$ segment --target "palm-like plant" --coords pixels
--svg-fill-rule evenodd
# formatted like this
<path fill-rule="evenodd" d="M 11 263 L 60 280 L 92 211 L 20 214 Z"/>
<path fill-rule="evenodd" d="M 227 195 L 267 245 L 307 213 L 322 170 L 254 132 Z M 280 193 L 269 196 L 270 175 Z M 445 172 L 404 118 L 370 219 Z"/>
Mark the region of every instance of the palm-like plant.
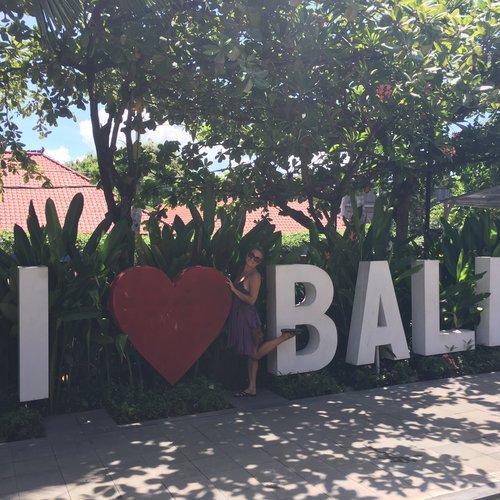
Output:
<path fill-rule="evenodd" d="M 0 249 L 0 325 L 6 326 L 0 330 L 0 344 L 11 348 L 5 354 L 7 358 L 17 358 L 11 353 L 15 346 L 11 341 L 17 337 L 17 266 L 47 266 L 49 270 L 50 399 L 52 408 L 56 407 L 64 388 L 99 376 L 99 366 L 105 369 L 110 379 L 109 364 L 113 354 L 106 349 L 109 344 L 115 344 L 118 356 L 123 356 L 125 337 L 116 329 L 110 327 L 104 298 L 110 281 L 114 275 L 132 264 L 133 246 L 132 233 L 125 221 L 116 225 L 101 243 L 102 233 L 100 229 L 96 230 L 82 249 L 77 240 L 78 223 L 83 209 L 83 195 L 77 194 L 70 204 L 63 224 L 61 224 L 52 199 L 46 201 L 46 226 L 41 226 L 36 213 L 31 203 L 27 222 L 28 234 L 19 226 L 14 227 L 14 256 L 9 256 Z"/>

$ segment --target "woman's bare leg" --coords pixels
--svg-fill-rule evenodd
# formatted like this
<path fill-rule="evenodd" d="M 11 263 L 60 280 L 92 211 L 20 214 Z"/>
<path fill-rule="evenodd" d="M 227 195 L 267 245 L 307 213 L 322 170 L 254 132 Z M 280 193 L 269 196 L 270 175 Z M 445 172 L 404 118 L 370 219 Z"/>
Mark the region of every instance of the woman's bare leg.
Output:
<path fill-rule="evenodd" d="M 274 339 L 264 342 L 258 349 L 254 355 L 248 356 L 247 365 L 249 384 L 247 388 L 242 392 L 255 395 L 256 393 L 256 383 L 258 368 L 258 364 L 260 359 L 268 354 L 279 345 L 293 336 L 288 333 L 286 333 Z"/>
<path fill-rule="evenodd" d="M 283 342 L 291 338 L 294 336 L 288 333 L 285 333 L 280 336 L 274 339 L 264 342 L 258 349 L 254 357 L 258 360 L 267 355 L 279 345 Z"/>
<path fill-rule="evenodd" d="M 245 392 L 252 394 L 256 394 L 256 383 L 258 367 L 259 360 L 252 356 L 249 356 L 247 361 L 248 373 L 249 384 Z"/>

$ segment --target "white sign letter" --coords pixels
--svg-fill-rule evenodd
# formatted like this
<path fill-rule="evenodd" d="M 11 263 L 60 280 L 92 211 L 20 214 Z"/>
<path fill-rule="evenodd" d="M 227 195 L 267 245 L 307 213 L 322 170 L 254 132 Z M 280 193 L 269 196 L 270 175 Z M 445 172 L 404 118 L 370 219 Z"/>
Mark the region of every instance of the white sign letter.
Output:
<path fill-rule="evenodd" d="M 423 267 L 412 275 L 412 348 L 414 353 L 426 356 L 447 353 L 451 351 L 463 351 L 474 347 L 475 333 L 471 330 L 440 330 L 439 293 L 439 260 L 418 260 L 415 265 Z"/>
<path fill-rule="evenodd" d="M 476 257 L 475 262 L 475 274 L 486 273 L 477 283 L 476 290 L 477 293 L 485 293 L 489 292 L 490 296 L 484 299 L 480 302 L 479 306 L 483 307 L 481 314 L 481 319 L 476 331 L 476 343 L 481 345 L 490 346 L 500 346 L 500 257 Z"/>
<path fill-rule="evenodd" d="M 409 358 L 409 351 L 390 273 L 387 261 L 373 261 L 371 262 L 360 262 L 359 264 L 346 358 L 347 363 L 355 365 L 372 364 L 375 360 L 376 346 L 387 346 L 394 354 L 396 359 L 404 359 Z"/>
<path fill-rule="evenodd" d="M 48 267 L 18 267 L 19 313 L 19 392 L 20 402 L 48 398 L 49 394 L 49 341 L 48 312 L 49 308 L 48 299 Z"/>
<path fill-rule="evenodd" d="M 302 264 L 300 265 L 290 265 L 268 266 L 267 272 L 268 288 L 268 319 L 267 323 L 268 335 L 272 338 L 279 336 L 283 328 L 294 328 L 300 325 L 307 325 L 309 334 L 309 341 L 305 348 L 297 352 L 295 339 L 284 342 L 268 356 L 268 370 L 272 373 L 278 375 L 307 372 L 321 369 L 333 359 L 337 348 L 337 331 L 335 323 L 325 313 L 332 301 L 334 293 L 333 285 L 330 278 L 326 272 L 315 266 Z M 303 284 L 305 289 L 305 299 L 300 303 L 296 305 L 295 296 L 295 286 L 298 282 Z"/>

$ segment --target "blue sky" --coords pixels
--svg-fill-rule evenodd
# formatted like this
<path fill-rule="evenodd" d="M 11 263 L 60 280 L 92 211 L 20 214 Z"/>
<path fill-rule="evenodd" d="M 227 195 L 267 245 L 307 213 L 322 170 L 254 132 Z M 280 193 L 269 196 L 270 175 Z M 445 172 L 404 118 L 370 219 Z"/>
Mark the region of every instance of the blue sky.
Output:
<path fill-rule="evenodd" d="M 38 132 L 32 130 L 36 123 L 36 117 L 29 117 L 17 122 L 22 134 L 22 141 L 28 150 L 39 150 L 43 148 L 48 155 L 57 160 L 62 162 L 66 162 L 80 158 L 95 151 L 91 138 L 84 132 L 88 119 L 87 113 L 77 109 L 78 114 L 77 121 L 66 119 L 59 119 L 57 127 L 50 127 L 51 133 L 45 138 L 40 138 Z"/>
<path fill-rule="evenodd" d="M 45 138 L 40 138 L 37 132 L 33 130 L 37 118 L 31 117 L 16 121 L 22 133 L 22 141 L 28 150 L 39 150 L 44 148 L 46 154 L 54 159 L 64 163 L 78 159 L 95 152 L 91 128 L 89 112 L 75 109 L 76 122 L 70 119 L 59 119 L 58 126 L 50 128 L 51 133 Z M 183 127 L 166 123 L 157 127 L 154 131 L 149 131 L 141 137 L 142 142 L 151 141 L 155 143 L 161 143 L 167 140 L 176 140 L 184 145 L 192 139 Z M 102 111 L 101 123 L 105 121 L 105 113 Z M 215 155 L 215 149 L 208 157 Z"/>

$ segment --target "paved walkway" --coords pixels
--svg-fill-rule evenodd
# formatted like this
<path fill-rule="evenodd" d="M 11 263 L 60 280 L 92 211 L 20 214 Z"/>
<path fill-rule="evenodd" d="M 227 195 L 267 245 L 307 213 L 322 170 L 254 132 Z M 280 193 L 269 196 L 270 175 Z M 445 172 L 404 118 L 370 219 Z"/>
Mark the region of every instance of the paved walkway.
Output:
<path fill-rule="evenodd" d="M 118 427 L 103 410 L 48 418 L 46 422 L 47 438 L 0 445 L 0 499 L 108 499 L 117 498 L 142 499 L 185 498 L 213 500 L 230 498 L 251 499 L 413 499 L 436 498 L 457 500 L 500 497 L 500 372 L 314 398 L 291 403 L 278 400 L 279 406 L 244 411 L 236 409 L 213 413 Z M 260 406 L 258 398 L 248 398 L 245 404 Z"/>

